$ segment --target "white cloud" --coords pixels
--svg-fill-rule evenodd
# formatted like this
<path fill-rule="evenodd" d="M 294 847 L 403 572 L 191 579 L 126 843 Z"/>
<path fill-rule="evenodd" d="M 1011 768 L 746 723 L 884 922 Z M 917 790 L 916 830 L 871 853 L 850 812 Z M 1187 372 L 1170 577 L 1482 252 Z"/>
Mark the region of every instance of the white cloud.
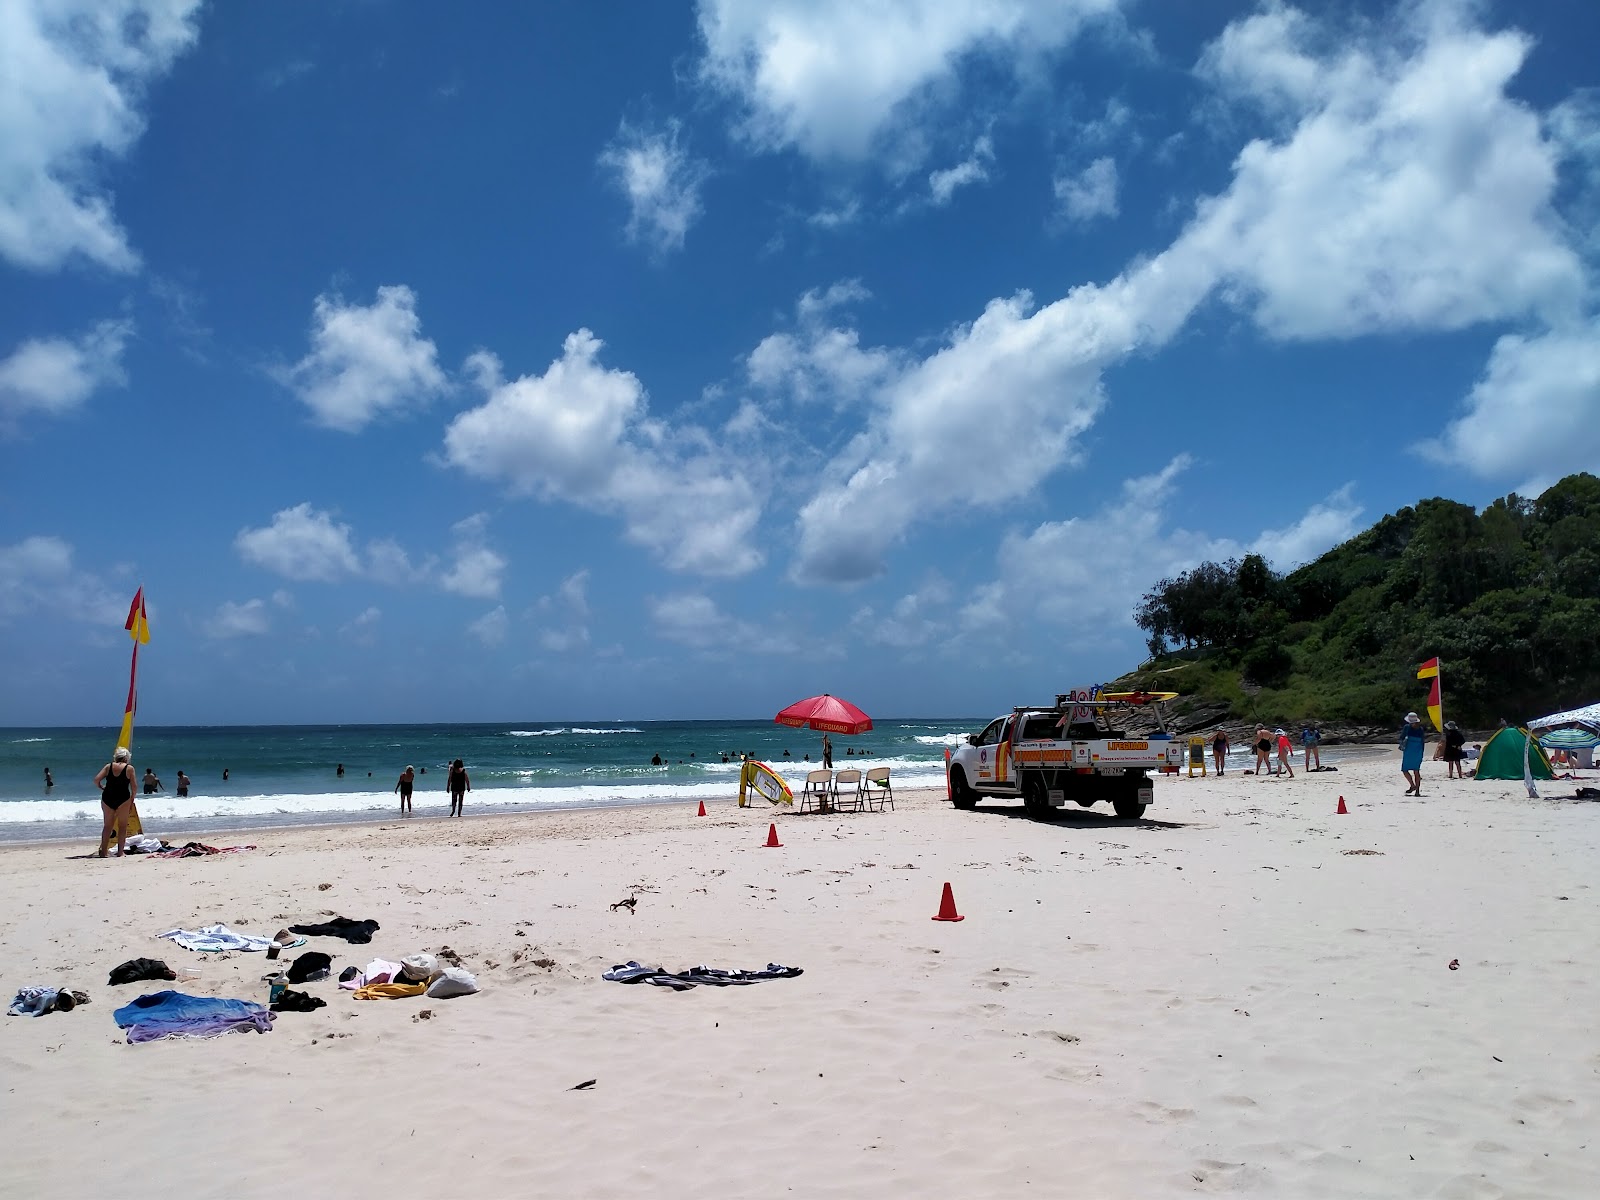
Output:
<path fill-rule="evenodd" d="M 295 605 L 293 594 L 287 590 L 281 588 L 274 591 L 271 598 L 275 606 L 284 609 L 293 609 Z"/>
<path fill-rule="evenodd" d="M 990 0 L 959 5 L 945 0 L 703 0 L 698 20 L 706 52 L 700 67 L 702 80 L 731 97 L 743 109 L 743 132 L 762 148 L 794 147 L 817 159 L 864 159 L 887 134 L 915 119 L 919 105 L 939 107 L 956 99 L 962 62 L 980 53 L 1011 63 L 1066 46 L 1088 20 L 1117 10 L 1117 0 Z"/>
<path fill-rule="evenodd" d="M 101 626 L 121 634 L 129 597 L 116 597 L 101 584 L 99 573 L 81 570 L 74 563 L 74 547 L 56 536 L 32 536 L 10 545 L 0 545 L 0 622 L 38 613 Z"/>
<path fill-rule="evenodd" d="M 427 575 L 431 565 L 413 566 L 406 550 L 390 537 L 372 541 L 366 546 L 364 574 L 375 581 L 390 585 L 399 585 L 419 580 Z"/>
<path fill-rule="evenodd" d="M 50 270 L 78 255 L 117 272 L 136 269 L 139 260 L 113 216 L 111 198 L 99 183 L 106 160 L 124 156 L 144 130 L 141 105 L 147 90 L 197 38 L 199 0 L 9 0 L 0 7 L 0 255 L 25 269 Z"/>
<path fill-rule="evenodd" d="M 435 344 L 422 336 L 414 292 L 407 286 L 381 286 L 371 306 L 343 302 L 337 295 L 321 295 L 314 303 L 311 352 L 292 367 L 278 371 L 276 376 L 310 408 L 317 423 L 342 432 L 357 432 L 379 417 L 422 406 L 447 388 L 447 379 L 437 364 Z"/>
<path fill-rule="evenodd" d="M 932 644 L 945 636 L 950 630 L 950 614 L 951 588 L 943 578 L 935 577 L 922 587 L 897 599 L 887 613 L 879 614 L 870 606 L 863 606 L 852 616 L 851 629 L 864 641 L 907 650 Z"/>
<path fill-rule="evenodd" d="M 600 365 L 601 342 L 586 328 L 566 337 L 562 355 L 544 374 L 503 381 L 498 360 L 486 353 L 475 356 L 470 368 L 487 397 L 482 405 L 459 414 L 445 432 L 445 461 L 475 477 L 505 482 L 512 490 L 622 517 L 628 539 L 649 549 L 671 568 L 709 575 L 737 575 L 755 568 L 763 559 L 750 540 L 762 506 L 755 488 L 710 434 L 693 427 L 670 425 L 648 417 L 645 390 L 633 373 Z"/>
<path fill-rule="evenodd" d="M 350 526 L 333 521 L 330 514 L 313 508 L 308 502 L 275 513 L 272 524 L 262 528 L 241 530 L 235 539 L 235 548 L 245 560 L 293 580 L 330 582 L 361 573 L 360 560 L 352 545 Z"/>
<path fill-rule="evenodd" d="M 986 181 L 988 177 L 988 167 L 994 157 L 992 141 L 987 134 L 977 140 L 970 155 L 966 159 L 952 167 L 931 172 L 928 178 L 930 198 L 935 206 L 942 207 L 949 203 L 955 191 L 964 186 Z"/>
<path fill-rule="evenodd" d="M 1073 222 L 1084 223 L 1099 217 L 1114 217 L 1118 215 L 1118 174 L 1115 162 L 1109 157 L 1099 157 L 1075 175 L 1057 175 L 1053 181 L 1054 195 L 1064 217 Z"/>
<path fill-rule="evenodd" d="M 1364 509 L 1353 500 L 1353 484 L 1346 484 L 1310 509 L 1293 524 L 1283 529 L 1264 531 L 1250 546 L 1251 551 L 1262 556 L 1276 569 L 1285 572 L 1314 559 L 1333 547 L 1347 540 L 1359 531 L 1358 521 Z"/>
<path fill-rule="evenodd" d="M 376 643 L 379 625 L 382 615 L 381 610 L 375 606 L 369 606 L 348 623 L 341 627 L 339 634 L 356 645 L 370 646 Z"/>
<path fill-rule="evenodd" d="M 775 333 L 762 340 L 746 359 L 746 371 L 753 385 L 769 391 L 780 391 L 797 401 L 825 400 L 842 406 L 851 404 L 893 375 L 898 368 L 897 356 L 882 348 L 862 350 L 856 330 L 827 324 L 825 319 L 836 310 L 869 298 L 871 294 L 855 280 L 847 280 L 820 291 L 813 289 L 802 296 L 797 305 L 797 333 Z"/>
<path fill-rule="evenodd" d="M 265 602 L 260 599 L 252 599 L 243 603 L 223 602 L 205 626 L 206 637 L 220 640 L 246 636 L 261 636 L 270 632 L 270 621 Z"/>
<path fill-rule="evenodd" d="M 623 123 L 614 141 L 600 154 L 599 163 L 611 172 L 615 184 L 628 199 L 631 210 L 626 232 L 630 240 L 646 244 L 659 254 L 683 248 L 687 231 L 701 215 L 700 190 L 709 174 L 708 166 L 692 157 L 680 143 L 681 124 L 671 120 L 663 131 L 649 132 Z"/>
<path fill-rule="evenodd" d="M 735 617 L 719 608 L 713 600 L 701 593 L 679 593 L 650 599 L 647 604 L 654 631 L 665 639 L 697 649 L 731 655 L 743 652 L 787 653 L 795 651 L 796 643 L 789 639 L 771 637 L 755 624 Z"/>
<path fill-rule="evenodd" d="M 1533 336 L 1509 335 L 1497 341 L 1485 371 L 1467 399 L 1467 412 L 1448 426 L 1441 438 L 1423 443 L 1418 449 L 1436 462 L 1461 465 L 1481 477 L 1529 480 L 1517 490 L 1537 495 L 1538 486 L 1575 471 L 1594 471 L 1600 462 L 1600 320 L 1592 320 Z"/>
<path fill-rule="evenodd" d="M 452 567 L 440 578 L 440 587 L 459 595 L 482 599 L 498 599 L 507 560 L 485 543 L 487 515 L 481 513 L 457 523 L 452 530 L 456 542 Z"/>
<path fill-rule="evenodd" d="M 60 338 L 31 339 L 20 344 L 12 354 L 0 362 L 0 425 L 33 411 L 59 417 L 77 409 L 99 387 L 126 382 L 120 359 L 133 328 L 130 321 L 101 321 L 75 340 Z"/>
<path fill-rule="evenodd" d="M 509 630 L 509 620 L 504 606 L 498 606 L 466 625 L 466 632 L 477 639 L 485 646 L 496 646 L 504 642 Z"/>
<path fill-rule="evenodd" d="M 913 524 L 956 509 L 992 507 L 1026 494 L 1073 456 L 1104 402 L 1101 373 L 1133 352 L 1163 346 L 1215 292 L 1248 312 L 1267 335 L 1281 339 L 1344 338 L 1403 330 L 1454 330 L 1470 323 L 1547 315 L 1565 329 L 1586 283 L 1581 263 L 1562 237 L 1550 203 L 1562 147 L 1545 140 L 1539 116 L 1505 92 L 1528 49 L 1521 36 L 1465 28 L 1455 7 L 1406 9 L 1406 25 L 1343 38 L 1304 19 L 1237 22 L 1257 59 L 1221 50 L 1207 56 L 1201 70 L 1235 98 L 1269 105 L 1285 131 L 1280 140 L 1254 140 L 1238 156 L 1229 188 L 1204 202 L 1172 245 L 1104 285 L 1085 285 L 1036 310 L 1029 295 L 993 300 L 977 320 L 954 330 L 936 352 L 898 372 L 871 391 L 867 427 L 800 512 L 795 579 L 852 583 L 883 571 L 885 554 Z M 1318 58 L 1307 46 L 1331 47 Z"/>
<path fill-rule="evenodd" d="M 541 629 L 539 633 L 539 642 L 544 649 L 553 653 L 563 653 L 583 647 L 589 643 L 590 635 L 587 623 L 590 611 L 587 594 L 590 572 L 584 568 L 563 579 L 555 594 L 541 597 L 536 607 L 539 615 L 555 622 Z"/>

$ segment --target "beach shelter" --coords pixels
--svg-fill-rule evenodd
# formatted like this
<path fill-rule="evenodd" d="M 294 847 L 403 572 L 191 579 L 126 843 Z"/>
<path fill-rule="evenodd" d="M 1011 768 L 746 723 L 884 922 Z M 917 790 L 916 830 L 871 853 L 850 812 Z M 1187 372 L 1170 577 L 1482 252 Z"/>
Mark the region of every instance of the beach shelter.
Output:
<path fill-rule="evenodd" d="M 1476 779 L 1507 780 L 1524 780 L 1524 746 L 1533 738 L 1527 729 L 1508 725 L 1498 730 L 1484 745 L 1479 758 L 1476 774 Z M 1527 760 L 1530 774 L 1534 779 L 1549 780 L 1555 778 L 1548 757 L 1535 738 L 1527 748 Z"/>
<path fill-rule="evenodd" d="M 1530 729 L 1542 731 L 1570 727 L 1586 728 L 1592 732 L 1600 733 L 1600 701 L 1583 707 L 1534 719 L 1528 723 Z"/>

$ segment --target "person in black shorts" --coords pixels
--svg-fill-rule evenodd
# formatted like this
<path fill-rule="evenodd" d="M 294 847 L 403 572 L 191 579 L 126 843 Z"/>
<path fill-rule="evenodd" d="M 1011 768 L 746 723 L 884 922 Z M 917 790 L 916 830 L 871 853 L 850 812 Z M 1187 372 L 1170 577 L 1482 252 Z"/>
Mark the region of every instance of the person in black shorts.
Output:
<path fill-rule="evenodd" d="M 415 770 L 413 766 L 408 765 L 399 777 L 395 790 L 400 795 L 400 810 L 402 816 L 412 815 L 412 798 L 415 775 Z"/>
<path fill-rule="evenodd" d="M 134 771 L 129 750 L 119 745 L 114 752 L 113 760 L 102 768 L 95 778 L 95 786 L 101 790 L 101 800 L 104 822 L 97 857 L 107 858 L 108 845 L 114 829 L 117 839 L 117 854 L 120 858 L 125 852 L 128 817 L 133 808 L 134 784 Z"/>
<path fill-rule="evenodd" d="M 176 781 L 176 796 L 180 798 L 187 798 L 188 792 L 191 780 L 181 769 L 177 772 Z"/>
<path fill-rule="evenodd" d="M 452 763 L 448 778 L 448 788 L 451 799 L 451 816 L 464 816 L 464 794 L 471 789 L 470 779 L 462 759 L 458 758 Z"/>

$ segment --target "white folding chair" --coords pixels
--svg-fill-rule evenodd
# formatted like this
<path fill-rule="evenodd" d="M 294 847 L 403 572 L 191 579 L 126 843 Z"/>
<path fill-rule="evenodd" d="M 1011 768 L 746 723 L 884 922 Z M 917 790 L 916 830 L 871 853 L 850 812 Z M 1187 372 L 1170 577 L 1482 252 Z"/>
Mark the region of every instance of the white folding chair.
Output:
<path fill-rule="evenodd" d="M 835 774 L 833 791 L 835 807 L 841 811 L 848 809 L 860 812 L 866 804 L 866 797 L 862 790 L 861 770 L 850 768 L 838 770 Z"/>
<path fill-rule="evenodd" d="M 834 793 L 833 782 L 833 771 L 824 769 L 809 771 L 801 793 L 801 800 L 797 812 L 805 812 L 809 810 L 822 811 L 828 811 Z"/>
<path fill-rule="evenodd" d="M 890 779 L 891 768 L 885 766 L 871 768 L 866 772 L 864 781 L 860 785 L 862 797 L 869 811 L 874 808 L 873 800 L 877 801 L 876 807 L 879 812 L 886 806 L 891 809 L 895 808 L 892 786 Z"/>

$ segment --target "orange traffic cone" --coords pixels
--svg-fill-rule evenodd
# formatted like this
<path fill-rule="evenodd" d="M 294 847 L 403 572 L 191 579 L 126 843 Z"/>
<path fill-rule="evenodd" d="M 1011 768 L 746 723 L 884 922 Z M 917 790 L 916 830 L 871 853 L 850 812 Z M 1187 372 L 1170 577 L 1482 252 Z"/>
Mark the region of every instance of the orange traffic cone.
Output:
<path fill-rule="evenodd" d="M 1348 815 L 1348 811 L 1344 797 L 1341 795 L 1338 800 L 1336 815 Z"/>
<path fill-rule="evenodd" d="M 765 848 L 781 848 L 782 844 L 778 839 L 775 824 L 769 824 L 769 832 L 767 840 L 765 844 Z"/>
<path fill-rule="evenodd" d="M 697 815 L 699 817 L 704 817 L 707 815 L 703 799 L 699 804 Z"/>
<path fill-rule="evenodd" d="M 939 913 L 931 919 L 936 921 L 957 922 L 964 920 L 964 916 L 957 913 L 950 882 L 944 884 Z"/>

